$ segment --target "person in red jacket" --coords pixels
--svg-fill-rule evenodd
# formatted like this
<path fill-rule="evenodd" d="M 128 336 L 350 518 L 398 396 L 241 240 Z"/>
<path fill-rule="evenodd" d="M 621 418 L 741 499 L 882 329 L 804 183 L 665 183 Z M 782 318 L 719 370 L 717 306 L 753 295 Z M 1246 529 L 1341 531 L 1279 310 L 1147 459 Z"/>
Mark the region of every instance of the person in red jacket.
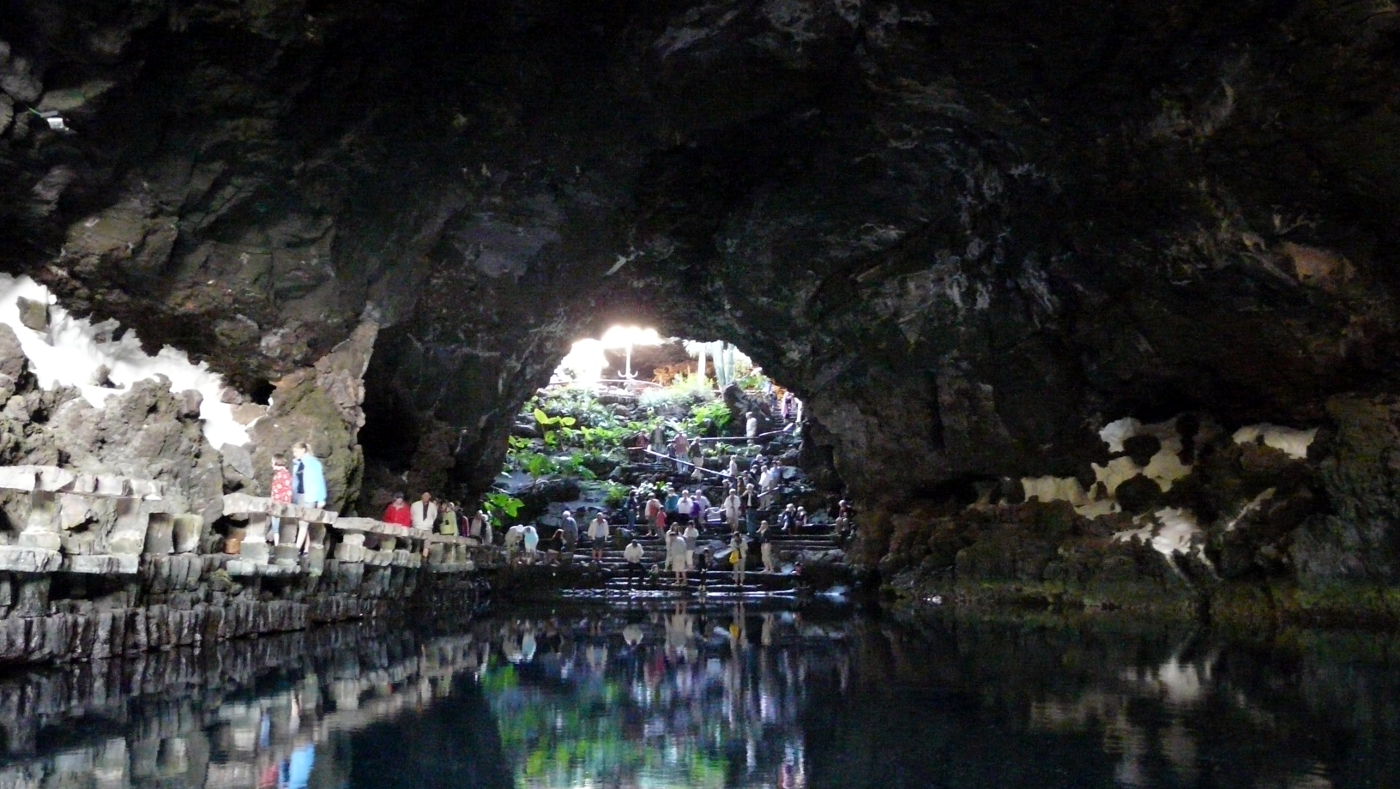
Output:
<path fill-rule="evenodd" d="M 388 505 L 382 517 L 383 522 L 408 528 L 412 526 L 412 517 L 411 508 L 406 502 L 404 493 L 400 492 L 396 494 L 392 503 Z"/>

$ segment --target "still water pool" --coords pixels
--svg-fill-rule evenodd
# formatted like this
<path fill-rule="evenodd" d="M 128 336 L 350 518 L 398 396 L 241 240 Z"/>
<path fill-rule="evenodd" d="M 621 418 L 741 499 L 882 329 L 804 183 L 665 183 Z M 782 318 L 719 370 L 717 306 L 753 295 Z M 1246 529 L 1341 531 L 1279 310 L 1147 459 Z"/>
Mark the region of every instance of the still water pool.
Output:
<path fill-rule="evenodd" d="M 1400 787 L 1400 640 L 1373 634 L 1290 631 L 1236 638 L 1189 626 L 1151 627 L 1128 621 L 1023 617 L 996 620 L 944 614 L 916 621 L 837 610 L 692 605 L 502 610 L 446 634 L 373 634 L 346 628 L 231 645 L 206 653 L 172 654 L 0 678 L 0 700 L 9 714 L 0 785 L 44 787 L 619 787 Z"/>

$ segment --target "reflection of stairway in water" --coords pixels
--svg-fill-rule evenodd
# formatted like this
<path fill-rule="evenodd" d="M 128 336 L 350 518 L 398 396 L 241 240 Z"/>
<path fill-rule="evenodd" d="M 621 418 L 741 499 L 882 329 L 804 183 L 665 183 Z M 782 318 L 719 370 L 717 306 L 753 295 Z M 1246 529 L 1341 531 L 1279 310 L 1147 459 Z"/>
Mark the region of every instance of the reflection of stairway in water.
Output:
<path fill-rule="evenodd" d="M 653 536 L 636 538 L 644 550 L 642 565 L 646 570 L 639 578 L 633 573 L 620 548 L 608 547 L 598 565 L 606 577 L 599 587 L 564 589 L 564 596 L 608 599 L 649 598 L 676 598 L 701 595 L 720 598 L 783 596 L 797 596 L 803 589 L 803 577 L 795 568 L 802 554 L 840 551 L 840 545 L 834 533 L 793 535 L 774 534 L 770 535 L 780 572 L 774 573 L 763 572 L 759 547 L 751 544 L 743 586 L 734 584 L 734 573 L 726 555 L 722 560 L 712 558 L 708 570 L 691 569 L 685 587 L 675 583 L 674 573 L 666 565 L 664 540 Z M 593 566 L 592 551 L 586 543 L 580 543 L 572 555 L 572 563 L 577 566 Z M 727 542 L 719 533 L 701 534 L 699 542 L 703 546 L 722 541 L 727 551 Z"/>

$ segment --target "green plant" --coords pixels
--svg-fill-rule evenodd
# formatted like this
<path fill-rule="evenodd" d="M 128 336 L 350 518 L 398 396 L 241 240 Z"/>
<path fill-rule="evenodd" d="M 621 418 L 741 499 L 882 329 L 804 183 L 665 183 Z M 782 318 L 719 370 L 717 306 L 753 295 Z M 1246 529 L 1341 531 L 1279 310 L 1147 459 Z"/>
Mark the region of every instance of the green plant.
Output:
<path fill-rule="evenodd" d="M 732 414 L 727 404 L 721 399 L 692 405 L 688 425 L 694 433 L 720 434 L 732 420 Z"/>
<path fill-rule="evenodd" d="M 532 413 L 542 429 L 544 442 L 547 447 L 554 447 L 570 441 L 576 432 L 572 427 L 578 422 L 575 417 L 565 415 L 551 416 L 539 408 L 535 408 Z"/>
<path fill-rule="evenodd" d="M 630 487 L 626 485 L 605 480 L 602 484 L 606 492 L 605 499 L 605 504 L 611 508 L 616 508 L 621 506 L 625 502 L 630 491 Z"/>
<path fill-rule="evenodd" d="M 500 491 L 492 491 L 485 496 L 483 503 L 488 513 L 495 519 L 516 517 L 524 504 L 522 500 Z"/>
<path fill-rule="evenodd" d="M 620 427 L 599 427 L 595 428 L 585 427 L 579 429 L 583 447 L 592 450 L 603 450 L 620 448 L 624 439 L 638 431 L 619 426 Z"/>
<path fill-rule="evenodd" d="M 556 464 L 557 469 L 561 474 L 577 476 L 584 479 L 596 479 L 597 475 L 584 464 L 589 457 L 583 453 L 572 453 L 564 460 Z"/>
<path fill-rule="evenodd" d="M 668 387 L 644 392 L 639 399 L 639 405 L 655 411 L 674 406 L 687 407 L 713 398 L 713 393 L 708 381 L 690 373 Z"/>
<path fill-rule="evenodd" d="M 538 478 L 554 473 L 558 470 L 558 466 L 550 456 L 540 452 L 519 450 L 510 453 L 510 461 L 517 468 L 533 477 Z"/>

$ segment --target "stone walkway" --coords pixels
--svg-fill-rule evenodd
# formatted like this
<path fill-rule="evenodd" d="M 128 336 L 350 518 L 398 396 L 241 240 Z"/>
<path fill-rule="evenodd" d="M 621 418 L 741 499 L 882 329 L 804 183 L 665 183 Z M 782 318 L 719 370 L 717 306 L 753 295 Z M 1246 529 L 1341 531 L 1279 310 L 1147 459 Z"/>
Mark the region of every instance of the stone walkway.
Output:
<path fill-rule="evenodd" d="M 806 591 L 799 565 L 814 559 L 831 560 L 840 547 L 836 535 L 828 533 L 798 535 L 772 534 L 779 573 L 763 572 L 759 547 L 751 544 L 743 586 L 736 585 L 728 557 L 711 560 L 709 568 L 690 570 L 685 586 L 676 584 L 674 572 L 665 567 L 665 546 L 662 538 L 651 536 L 636 539 L 645 548 L 642 565 L 646 570 L 640 575 L 634 572 L 624 558 L 622 548 L 609 546 L 600 563 L 593 563 L 591 545 L 582 541 L 567 561 L 557 565 L 542 563 L 513 569 L 518 572 L 541 574 L 563 568 L 598 571 L 602 578 L 591 578 L 591 584 L 562 588 L 563 597 L 618 600 L 627 598 L 678 599 L 687 597 L 736 598 L 783 596 L 795 597 Z M 700 545 L 723 545 L 727 551 L 727 533 L 709 532 L 701 536 Z"/>

